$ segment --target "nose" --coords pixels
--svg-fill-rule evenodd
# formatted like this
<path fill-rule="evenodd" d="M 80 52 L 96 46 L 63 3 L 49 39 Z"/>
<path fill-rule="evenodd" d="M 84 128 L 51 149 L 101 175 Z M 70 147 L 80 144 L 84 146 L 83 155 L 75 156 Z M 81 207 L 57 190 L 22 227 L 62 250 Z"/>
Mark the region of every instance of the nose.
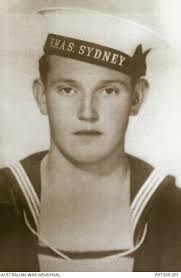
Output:
<path fill-rule="evenodd" d="M 94 122 L 98 120 L 99 117 L 98 114 L 96 106 L 97 106 L 96 100 L 94 96 L 86 95 L 87 96 L 83 96 L 81 100 L 79 109 L 78 114 L 78 119 L 82 121 Z"/>

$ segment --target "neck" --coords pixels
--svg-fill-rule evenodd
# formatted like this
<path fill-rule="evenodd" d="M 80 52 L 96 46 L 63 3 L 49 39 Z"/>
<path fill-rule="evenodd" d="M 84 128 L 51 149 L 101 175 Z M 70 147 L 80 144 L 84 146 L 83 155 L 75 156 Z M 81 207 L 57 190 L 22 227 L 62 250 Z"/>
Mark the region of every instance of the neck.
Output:
<path fill-rule="evenodd" d="M 48 180 L 56 184 L 58 180 L 64 180 L 67 187 L 67 183 L 72 183 L 73 180 L 75 184 L 89 184 L 93 184 L 95 185 L 100 184 L 101 180 L 104 183 L 110 179 L 117 176 L 119 178 L 123 179 L 127 174 L 129 169 L 128 160 L 126 154 L 120 151 L 120 149 L 116 150 L 111 156 L 107 158 L 102 161 L 97 162 L 88 164 L 74 163 L 65 157 L 59 150 L 53 142 L 51 142 L 50 150 L 48 155 L 46 171 Z"/>

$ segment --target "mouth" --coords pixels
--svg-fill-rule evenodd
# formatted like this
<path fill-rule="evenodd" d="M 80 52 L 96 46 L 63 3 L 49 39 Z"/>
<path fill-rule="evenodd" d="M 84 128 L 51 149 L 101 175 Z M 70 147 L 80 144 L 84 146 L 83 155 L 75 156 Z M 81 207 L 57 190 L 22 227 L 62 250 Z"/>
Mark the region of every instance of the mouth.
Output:
<path fill-rule="evenodd" d="M 98 136 L 102 135 L 102 133 L 96 130 L 82 130 L 75 132 L 72 134 L 79 136 Z"/>

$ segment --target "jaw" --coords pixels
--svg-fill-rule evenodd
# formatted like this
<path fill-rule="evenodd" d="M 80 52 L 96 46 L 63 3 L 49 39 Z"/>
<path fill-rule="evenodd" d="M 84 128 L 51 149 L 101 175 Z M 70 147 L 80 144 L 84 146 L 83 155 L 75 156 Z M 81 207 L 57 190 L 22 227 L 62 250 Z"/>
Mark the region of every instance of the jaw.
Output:
<path fill-rule="evenodd" d="M 79 151 L 75 153 L 67 152 L 61 148 L 59 146 L 51 137 L 50 142 L 50 150 L 49 154 L 53 163 L 56 167 L 60 164 L 60 169 L 64 165 L 71 168 L 73 167 L 81 169 L 84 171 L 89 172 L 93 174 L 100 175 L 102 176 L 111 174 L 117 168 L 122 164 L 124 164 L 127 159 L 124 148 L 124 144 L 119 142 L 113 150 L 109 153 L 101 153 L 96 150 L 93 153 L 91 145 L 85 145 L 84 148 L 81 148 L 81 152 Z"/>

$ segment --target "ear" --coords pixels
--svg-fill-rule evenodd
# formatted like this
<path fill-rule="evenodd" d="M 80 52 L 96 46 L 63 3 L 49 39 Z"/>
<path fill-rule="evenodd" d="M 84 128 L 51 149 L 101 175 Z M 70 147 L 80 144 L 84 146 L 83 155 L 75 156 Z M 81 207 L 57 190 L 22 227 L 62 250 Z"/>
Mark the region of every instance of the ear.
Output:
<path fill-rule="evenodd" d="M 43 82 L 39 79 L 35 79 L 33 83 L 33 94 L 36 101 L 38 105 L 40 111 L 43 115 L 47 115 L 47 106 L 46 99 L 45 88 Z"/>
<path fill-rule="evenodd" d="M 131 115 L 137 115 L 141 107 L 144 100 L 144 98 L 149 88 L 149 84 L 146 78 L 142 77 L 143 78 L 138 79 L 134 87 L 132 98 L 131 111 Z"/>

